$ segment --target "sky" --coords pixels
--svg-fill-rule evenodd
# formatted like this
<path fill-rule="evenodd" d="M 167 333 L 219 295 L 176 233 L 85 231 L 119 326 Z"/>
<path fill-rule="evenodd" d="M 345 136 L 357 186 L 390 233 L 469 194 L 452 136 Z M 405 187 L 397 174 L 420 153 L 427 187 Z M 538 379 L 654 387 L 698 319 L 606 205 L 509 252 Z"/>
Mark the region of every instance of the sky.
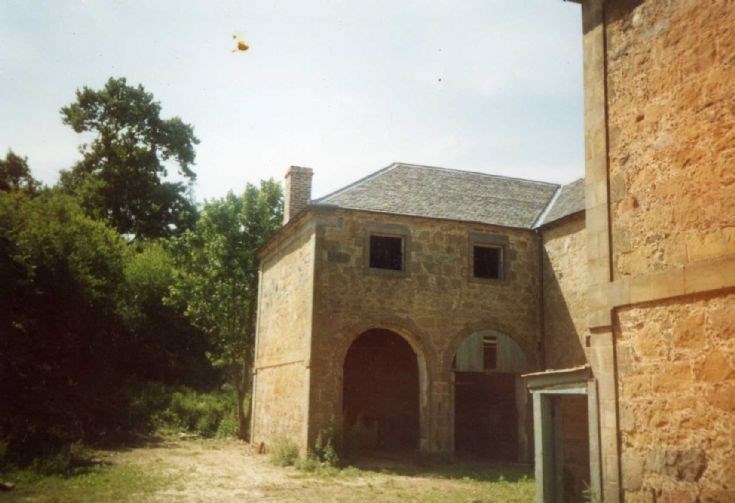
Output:
<path fill-rule="evenodd" d="M 397 161 L 564 183 L 580 178 L 584 170 L 581 12 L 578 5 L 557 0 L 349 0 L 235 1 L 67 0 L 51 1 L 1 0 L 0 5 L 0 156 L 10 149 L 26 157 L 35 177 L 50 185 L 57 181 L 59 169 L 68 169 L 81 157 L 77 149 L 83 138 L 61 122 L 60 108 L 74 101 L 76 88 L 101 88 L 109 77 L 126 77 L 129 84 L 142 84 L 162 105 L 162 118 L 177 116 L 191 125 L 201 142 L 197 147 L 195 196 L 199 201 L 242 191 L 246 184 L 272 177 L 281 180 L 290 164 L 314 169 L 313 197 L 321 196 Z M 233 52 L 235 33 L 251 46 L 247 52 Z"/>

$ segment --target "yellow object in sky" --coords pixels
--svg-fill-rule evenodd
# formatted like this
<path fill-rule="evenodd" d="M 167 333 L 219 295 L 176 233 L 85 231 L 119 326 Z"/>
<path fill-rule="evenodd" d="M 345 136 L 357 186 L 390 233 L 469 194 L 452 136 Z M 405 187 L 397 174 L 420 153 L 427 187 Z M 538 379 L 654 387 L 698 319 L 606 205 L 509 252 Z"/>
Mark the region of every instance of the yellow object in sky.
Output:
<path fill-rule="evenodd" d="M 233 52 L 246 51 L 250 48 L 249 47 L 245 41 L 240 37 L 237 35 L 233 35 L 232 37 L 236 42 L 236 47 L 231 51 Z"/>

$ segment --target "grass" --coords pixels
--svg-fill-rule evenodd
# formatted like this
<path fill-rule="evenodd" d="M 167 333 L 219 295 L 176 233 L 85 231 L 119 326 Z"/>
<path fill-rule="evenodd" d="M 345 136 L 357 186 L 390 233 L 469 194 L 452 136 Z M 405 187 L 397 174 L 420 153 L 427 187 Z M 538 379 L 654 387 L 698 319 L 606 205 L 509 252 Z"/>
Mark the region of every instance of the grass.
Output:
<path fill-rule="evenodd" d="M 253 454 L 243 443 L 229 439 L 179 439 L 175 436 L 163 441 L 138 444 L 125 448 L 88 452 L 105 462 L 91 462 L 84 466 L 73 465 L 62 474 L 43 474 L 29 469 L 0 473 L 0 481 L 15 483 L 14 491 L 0 493 L 0 501 L 78 502 L 147 501 L 160 498 L 165 501 L 244 501 L 262 499 L 273 501 L 350 501 L 454 503 L 533 502 L 535 490 L 529 467 L 460 461 L 455 463 L 417 459 L 356 459 L 352 466 L 338 468 L 316 458 L 294 459 L 294 447 L 285 441 L 281 460 L 290 462 L 291 467 L 274 466 L 268 456 Z"/>
<path fill-rule="evenodd" d="M 157 490 L 167 485 L 168 481 L 164 475 L 143 467 L 128 465 L 97 465 L 75 469 L 65 475 L 42 475 L 30 470 L 14 471 L 0 475 L 1 481 L 15 483 L 15 490 L 2 493 L 3 501 L 69 502 L 89 501 L 99 502 L 140 501 Z"/>
<path fill-rule="evenodd" d="M 392 460 L 368 458 L 357 459 L 356 464 L 338 468 L 311 458 L 294 462 L 297 471 L 291 476 L 300 479 L 318 478 L 321 484 L 335 486 L 350 480 L 363 482 L 361 489 L 351 488 L 357 500 L 367 498 L 377 501 L 394 502 L 463 503 L 485 503 L 498 502 L 519 503 L 535 501 L 535 484 L 529 466 L 513 464 L 493 464 L 485 462 L 457 462 Z"/>

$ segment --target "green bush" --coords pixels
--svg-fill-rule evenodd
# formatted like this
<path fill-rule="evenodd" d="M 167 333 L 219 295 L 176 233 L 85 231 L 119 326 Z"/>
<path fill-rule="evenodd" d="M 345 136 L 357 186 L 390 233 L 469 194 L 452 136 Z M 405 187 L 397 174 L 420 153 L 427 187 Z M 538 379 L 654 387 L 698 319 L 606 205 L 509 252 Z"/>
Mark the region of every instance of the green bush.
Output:
<path fill-rule="evenodd" d="M 270 459 L 272 463 L 278 466 L 293 466 L 299 459 L 299 451 L 297 446 L 291 441 L 287 439 L 282 439 L 275 442 L 271 451 Z"/>
<path fill-rule="evenodd" d="M 176 429 L 198 434 L 204 437 L 227 436 L 237 431 L 237 422 L 234 416 L 235 412 L 235 406 L 232 394 L 225 391 L 220 391 L 209 393 L 200 393 L 188 388 L 180 388 L 171 395 L 168 406 L 157 415 L 156 422 L 160 429 Z"/>
<path fill-rule="evenodd" d="M 339 467 L 341 455 L 343 452 L 343 445 L 341 441 L 341 435 L 337 429 L 331 427 L 319 432 L 315 441 L 312 453 L 316 460 L 333 467 Z"/>
<path fill-rule="evenodd" d="M 226 438 L 235 437 L 238 432 L 238 423 L 235 410 L 227 414 L 226 413 L 220 422 L 215 435 L 218 438 Z"/>
<path fill-rule="evenodd" d="M 311 455 L 303 459 L 295 459 L 294 466 L 299 470 L 307 472 L 314 472 L 318 471 L 322 469 L 324 465 L 317 459 Z"/>

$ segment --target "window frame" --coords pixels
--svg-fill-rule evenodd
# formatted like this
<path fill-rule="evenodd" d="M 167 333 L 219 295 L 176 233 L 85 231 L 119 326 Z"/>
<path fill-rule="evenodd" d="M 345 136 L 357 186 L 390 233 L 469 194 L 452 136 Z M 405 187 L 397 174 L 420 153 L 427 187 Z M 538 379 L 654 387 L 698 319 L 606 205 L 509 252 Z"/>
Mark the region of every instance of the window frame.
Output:
<path fill-rule="evenodd" d="M 470 282 L 495 284 L 508 282 L 512 277 L 511 263 L 515 257 L 515 252 L 510 246 L 510 240 L 507 235 L 479 232 L 469 232 L 468 265 L 468 271 L 467 275 Z M 500 249 L 499 278 L 476 277 L 474 273 L 475 247 L 496 248 Z"/>
<path fill-rule="evenodd" d="M 503 246 L 492 244 L 488 244 L 474 243 L 472 247 L 472 269 L 471 273 L 474 279 L 489 280 L 502 280 L 504 277 L 504 253 L 505 251 Z M 491 276 L 480 276 L 476 275 L 475 267 L 476 261 L 476 251 L 478 248 L 487 249 L 493 249 L 498 250 L 497 265 L 498 274 L 495 277 Z"/>
<path fill-rule="evenodd" d="M 368 239 L 369 248 L 368 253 L 368 268 L 375 270 L 380 270 L 398 272 L 402 272 L 405 268 L 405 241 L 404 236 L 395 234 L 377 233 L 370 233 Z M 378 267 L 372 265 L 373 238 L 379 238 L 398 239 L 400 243 L 400 267 L 397 269 L 386 267 Z"/>
<path fill-rule="evenodd" d="M 411 238 L 408 226 L 394 224 L 374 223 L 370 223 L 365 225 L 363 245 L 363 257 L 364 271 L 369 274 L 373 274 L 400 277 L 404 277 L 409 275 L 410 256 L 411 248 Z M 401 238 L 401 247 L 402 257 L 401 270 L 379 268 L 370 266 L 371 236 L 397 238 Z"/>

